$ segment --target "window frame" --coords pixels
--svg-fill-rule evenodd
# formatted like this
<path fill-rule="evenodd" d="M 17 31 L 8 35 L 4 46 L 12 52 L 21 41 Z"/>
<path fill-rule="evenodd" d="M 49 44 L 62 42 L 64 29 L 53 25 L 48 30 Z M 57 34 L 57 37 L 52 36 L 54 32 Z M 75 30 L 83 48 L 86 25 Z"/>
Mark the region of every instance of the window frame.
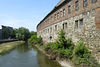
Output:
<path fill-rule="evenodd" d="M 60 10 L 61 18 L 63 17 L 63 12 L 61 11 Z"/>
<path fill-rule="evenodd" d="M 83 28 L 84 26 L 84 24 L 83 19 L 80 19 L 79 22 L 80 26 L 78 27 Z M 82 22 L 82 26 L 81 24 Z"/>
<path fill-rule="evenodd" d="M 57 31 L 57 25 L 55 25 L 55 31 Z"/>
<path fill-rule="evenodd" d="M 65 9 L 63 9 L 63 18 L 65 15 Z"/>
<path fill-rule="evenodd" d="M 75 29 L 78 29 L 79 28 L 79 24 L 78 23 L 79 23 L 77 19 L 75 22 Z M 77 22 L 77 26 L 76 25 Z"/>
<path fill-rule="evenodd" d="M 75 10 L 78 11 L 79 9 L 79 0 L 77 0 L 75 3 Z"/>
<path fill-rule="evenodd" d="M 71 11 L 71 5 L 69 5 L 68 8 L 68 12 L 70 15 Z"/>
<path fill-rule="evenodd" d="M 57 19 L 59 19 L 59 11 L 57 14 Z"/>
<path fill-rule="evenodd" d="M 87 0 L 83 0 L 83 6 L 86 7 L 88 6 L 88 1 Z"/>
<path fill-rule="evenodd" d="M 97 2 L 97 0 L 93 1 L 95 0 L 92 0 L 92 4 L 93 3 Z"/>
<path fill-rule="evenodd" d="M 56 19 L 56 13 L 55 15 L 55 21 Z"/>

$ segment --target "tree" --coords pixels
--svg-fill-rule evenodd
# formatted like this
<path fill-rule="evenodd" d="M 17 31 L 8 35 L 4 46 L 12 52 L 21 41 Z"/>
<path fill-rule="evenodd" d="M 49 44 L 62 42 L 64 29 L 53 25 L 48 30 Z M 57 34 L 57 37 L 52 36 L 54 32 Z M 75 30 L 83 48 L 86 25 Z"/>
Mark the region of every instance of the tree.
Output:
<path fill-rule="evenodd" d="M 34 33 L 34 31 L 31 31 L 30 34 L 30 38 Z"/>
<path fill-rule="evenodd" d="M 4 29 L 3 32 L 3 37 L 6 39 L 10 38 L 9 37 L 9 28 L 8 27 Z"/>
<path fill-rule="evenodd" d="M 11 34 L 11 38 L 16 38 L 16 31 L 14 30 L 12 30 Z"/>
<path fill-rule="evenodd" d="M 30 34 L 29 30 L 23 27 L 20 27 L 16 32 L 16 37 L 17 39 L 27 41 L 30 36 Z"/>

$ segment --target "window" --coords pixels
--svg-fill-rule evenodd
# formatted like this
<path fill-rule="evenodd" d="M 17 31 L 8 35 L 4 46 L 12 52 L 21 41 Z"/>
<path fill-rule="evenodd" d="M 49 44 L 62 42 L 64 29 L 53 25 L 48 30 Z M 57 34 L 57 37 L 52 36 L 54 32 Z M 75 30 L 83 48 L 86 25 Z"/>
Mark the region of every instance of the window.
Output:
<path fill-rule="evenodd" d="M 49 32 L 49 27 L 48 29 L 48 34 Z"/>
<path fill-rule="evenodd" d="M 68 12 L 70 15 L 71 11 L 71 6 L 68 6 Z"/>
<path fill-rule="evenodd" d="M 79 20 L 75 21 L 75 29 L 78 29 L 78 21 Z"/>
<path fill-rule="evenodd" d="M 57 19 L 59 19 L 59 13 L 57 13 Z"/>
<path fill-rule="evenodd" d="M 55 25 L 55 31 L 57 31 L 57 25 Z"/>
<path fill-rule="evenodd" d="M 79 1 L 76 1 L 75 3 L 76 7 L 76 11 L 79 10 Z"/>
<path fill-rule="evenodd" d="M 65 23 L 66 33 L 67 31 L 67 23 Z"/>
<path fill-rule="evenodd" d="M 50 34 L 52 31 L 52 26 L 50 29 Z"/>
<path fill-rule="evenodd" d="M 56 13 L 55 15 L 55 21 L 56 19 Z"/>
<path fill-rule="evenodd" d="M 51 24 L 52 22 L 52 16 L 51 18 Z"/>
<path fill-rule="evenodd" d="M 61 12 L 61 18 L 62 16 L 62 10 Z"/>
<path fill-rule="evenodd" d="M 63 16 L 65 16 L 65 9 L 63 9 Z"/>
<path fill-rule="evenodd" d="M 63 25 L 63 30 L 64 28 L 64 23 Z"/>
<path fill-rule="evenodd" d="M 84 0 L 84 7 L 86 7 L 88 3 L 87 4 L 87 0 Z"/>
<path fill-rule="evenodd" d="M 63 29 L 66 30 L 67 33 L 67 23 L 64 23 L 63 25 Z"/>
<path fill-rule="evenodd" d="M 80 28 L 83 28 L 83 19 L 79 20 L 80 22 Z"/>
<path fill-rule="evenodd" d="M 97 2 L 97 0 L 92 0 L 92 2 Z"/>

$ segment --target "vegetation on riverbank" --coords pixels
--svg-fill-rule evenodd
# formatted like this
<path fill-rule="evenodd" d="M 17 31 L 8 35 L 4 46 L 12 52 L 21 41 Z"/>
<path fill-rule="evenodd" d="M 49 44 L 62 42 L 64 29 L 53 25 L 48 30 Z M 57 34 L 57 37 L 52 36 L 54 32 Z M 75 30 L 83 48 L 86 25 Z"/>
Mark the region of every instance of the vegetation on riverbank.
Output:
<path fill-rule="evenodd" d="M 55 42 L 48 43 L 45 48 L 46 53 L 47 52 L 51 50 L 56 52 L 65 57 L 67 58 L 65 59 L 69 59 L 72 60 L 76 67 L 82 67 L 80 66 L 91 67 L 100 67 L 100 66 L 97 62 L 93 57 L 91 54 L 91 53 L 85 45 L 83 40 L 81 39 L 79 40 L 77 45 L 75 48 L 74 44 L 71 39 L 67 39 L 65 38 L 65 34 L 64 30 L 61 30 L 58 34 L 58 40 Z"/>
<path fill-rule="evenodd" d="M 17 46 L 22 44 L 26 42 L 23 41 L 16 41 L 12 42 L 4 43 L 0 44 L 0 55 L 2 55 L 8 52 Z"/>
<path fill-rule="evenodd" d="M 65 37 L 65 33 L 64 30 L 61 30 L 58 34 L 58 40 L 54 42 L 51 42 L 46 45 L 44 50 L 45 50 L 46 53 L 50 55 L 50 59 L 56 60 L 59 56 L 60 59 L 63 58 L 67 60 L 68 59 L 69 61 L 69 58 L 71 62 L 74 63 L 75 66 L 78 67 L 84 67 L 82 66 L 87 67 L 100 67 L 100 66 L 95 59 L 91 54 L 91 53 L 87 47 L 85 45 L 83 40 L 81 38 L 78 42 L 76 47 L 70 38 L 66 39 Z M 30 40 L 32 43 L 33 44 L 39 44 L 38 39 L 37 41 L 31 40 L 32 39 L 34 39 L 34 37 L 30 39 Z M 41 47 L 40 45 L 37 46 Z M 42 42 L 42 40 L 39 41 Z M 43 48 L 44 46 L 45 45 L 42 46 Z M 35 38 L 37 38 L 36 36 Z"/>
<path fill-rule="evenodd" d="M 41 36 L 37 37 L 37 32 L 34 32 L 34 33 L 28 41 L 31 43 L 29 44 L 35 44 L 33 45 L 38 44 L 43 45 L 42 38 Z"/>

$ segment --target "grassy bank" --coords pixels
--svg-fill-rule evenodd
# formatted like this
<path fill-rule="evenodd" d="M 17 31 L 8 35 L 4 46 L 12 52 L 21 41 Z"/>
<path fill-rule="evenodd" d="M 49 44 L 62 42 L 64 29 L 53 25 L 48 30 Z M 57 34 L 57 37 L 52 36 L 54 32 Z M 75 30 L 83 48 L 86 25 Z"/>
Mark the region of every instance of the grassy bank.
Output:
<path fill-rule="evenodd" d="M 0 44 L 0 55 L 2 55 L 11 50 L 17 46 L 22 44 L 26 42 L 23 41 L 16 41 L 12 42 L 4 43 Z"/>

